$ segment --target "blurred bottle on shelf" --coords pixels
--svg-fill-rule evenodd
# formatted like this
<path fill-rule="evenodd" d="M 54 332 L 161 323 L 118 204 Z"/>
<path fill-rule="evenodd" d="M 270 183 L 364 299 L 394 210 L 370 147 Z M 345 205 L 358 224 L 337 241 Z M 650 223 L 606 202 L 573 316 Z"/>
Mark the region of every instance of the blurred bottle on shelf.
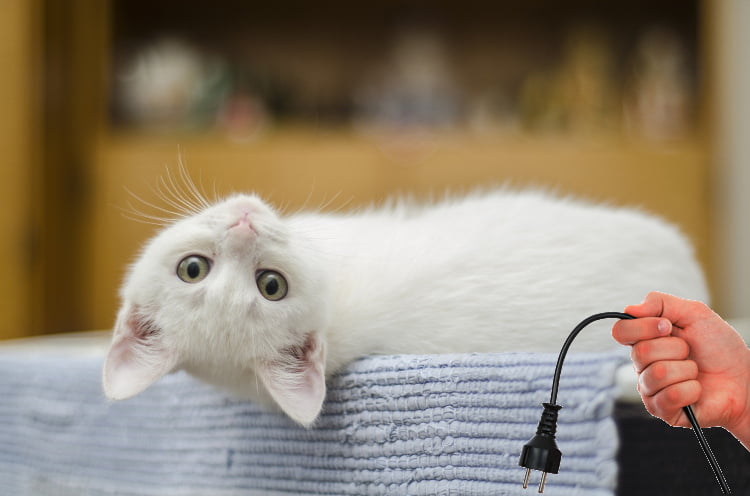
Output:
<path fill-rule="evenodd" d="M 665 28 L 653 28 L 644 33 L 638 42 L 632 65 L 632 79 L 626 92 L 624 103 L 624 126 L 629 134 L 657 141 L 674 140 L 687 137 L 691 126 L 691 110 L 693 98 L 688 67 L 688 54 L 683 42 L 675 32 Z"/>
<path fill-rule="evenodd" d="M 182 129 L 198 129 L 211 126 L 230 89 L 229 67 L 226 61 L 217 56 L 207 56 L 183 40 L 167 37 L 145 45 L 130 55 L 122 67 L 117 68 L 115 74 L 115 106 L 125 124 L 140 128 L 161 130 Z"/>
<path fill-rule="evenodd" d="M 216 55 L 181 38 L 165 37 L 142 43 L 115 66 L 114 121 L 117 125 L 149 131 L 207 131 L 223 133 L 232 140 L 253 141 L 273 124 L 298 123 L 335 126 L 352 125 L 403 156 L 422 155 L 441 132 L 459 130 L 494 137 L 553 134 L 588 137 L 629 135 L 655 140 L 683 139 L 690 131 L 694 99 L 690 59 L 694 58 L 676 32 L 661 28 L 647 30 L 633 47 L 605 24 L 584 24 L 573 21 L 568 28 L 528 47 L 528 41 L 473 45 L 481 54 L 477 59 L 491 63 L 494 54 L 513 52 L 518 63 L 511 67 L 494 67 L 488 72 L 466 63 L 460 38 L 433 25 L 412 26 L 384 34 L 384 45 L 370 52 L 372 59 L 348 64 L 345 57 L 357 57 L 354 50 L 338 55 L 330 45 L 295 44 L 292 52 L 282 39 L 261 37 L 252 44 L 240 34 L 223 44 L 213 43 L 222 55 Z M 343 74 L 355 67 L 362 75 Z"/>
<path fill-rule="evenodd" d="M 614 75 L 615 59 L 610 42 L 603 30 L 589 26 L 578 26 L 568 31 L 559 65 L 549 70 L 529 74 L 522 85 L 519 97 L 519 107 L 520 119 L 527 131 L 534 133 L 560 133 L 582 135 L 609 134 L 617 130 L 619 118 L 618 91 Z"/>
<path fill-rule="evenodd" d="M 355 106 L 357 113 L 356 119 L 362 126 L 402 130 L 414 128 L 451 128 L 459 122 L 461 104 L 457 84 L 441 37 L 436 32 L 420 29 L 408 29 L 395 38 L 390 58 L 373 71 L 369 77 L 354 94 Z"/>
<path fill-rule="evenodd" d="M 440 132 L 455 129 L 460 123 L 462 111 L 462 99 L 443 39 L 436 31 L 419 27 L 405 29 L 395 36 L 390 54 L 383 62 L 375 64 L 359 87 L 353 90 L 354 111 L 353 126 L 373 141 L 385 156 L 399 163 L 417 163 L 432 153 L 438 145 Z"/>

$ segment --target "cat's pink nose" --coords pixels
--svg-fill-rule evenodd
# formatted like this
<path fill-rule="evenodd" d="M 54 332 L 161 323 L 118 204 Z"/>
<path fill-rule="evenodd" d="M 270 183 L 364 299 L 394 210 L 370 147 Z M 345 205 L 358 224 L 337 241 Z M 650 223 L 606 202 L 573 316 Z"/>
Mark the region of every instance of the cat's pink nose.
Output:
<path fill-rule="evenodd" d="M 237 231 L 245 231 L 249 230 L 253 234 L 257 234 L 250 219 L 250 211 L 243 211 L 241 217 L 239 220 L 230 226 L 230 230 Z"/>

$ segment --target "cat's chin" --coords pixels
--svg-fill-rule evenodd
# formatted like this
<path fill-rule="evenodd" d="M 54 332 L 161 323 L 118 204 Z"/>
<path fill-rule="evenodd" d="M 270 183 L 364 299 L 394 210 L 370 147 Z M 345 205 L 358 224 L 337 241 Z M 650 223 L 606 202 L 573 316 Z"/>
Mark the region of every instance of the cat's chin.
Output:
<path fill-rule="evenodd" d="M 312 426 L 320 413 L 326 394 L 325 373 L 326 345 L 318 332 L 310 332 L 301 336 L 302 344 L 285 347 L 271 357 L 254 359 L 253 367 L 231 367 L 219 363 L 185 364 L 183 370 L 203 381 L 223 389 L 238 399 L 246 399 L 266 405 L 275 405 L 300 425 L 307 427 Z"/>
<path fill-rule="evenodd" d="M 228 370 L 219 371 L 214 368 L 187 365 L 182 368 L 191 375 L 204 382 L 214 386 L 224 391 L 234 398 L 241 400 L 249 400 L 260 403 L 266 406 L 273 406 L 277 408 L 273 400 L 270 395 L 261 383 L 259 377 L 250 369 L 245 368 L 241 370 Z"/>

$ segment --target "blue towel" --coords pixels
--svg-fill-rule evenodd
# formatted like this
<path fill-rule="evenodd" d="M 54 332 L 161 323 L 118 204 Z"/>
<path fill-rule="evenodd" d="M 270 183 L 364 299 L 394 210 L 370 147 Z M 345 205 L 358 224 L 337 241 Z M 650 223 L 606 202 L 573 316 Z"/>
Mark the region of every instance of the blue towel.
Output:
<path fill-rule="evenodd" d="M 105 400 L 100 388 L 101 357 L 0 356 L 0 493 L 17 496 L 116 495 L 222 496 L 237 495 L 534 495 L 537 489 L 521 490 L 524 469 L 517 466 L 521 447 L 533 436 L 542 410 L 540 403 L 548 400 L 556 355 L 511 353 L 414 356 L 375 356 L 356 361 L 331 380 L 323 415 L 314 429 L 302 429 L 280 413 L 246 401 L 238 401 L 181 373 L 169 375 L 144 393 L 127 401 L 112 403 Z M 559 398 L 562 405 L 557 438 L 563 457 L 559 475 L 549 475 L 545 493 L 554 496 L 613 496 L 616 483 L 617 432 L 612 418 L 615 368 L 622 363 L 620 354 L 570 354 L 564 367 Z"/>

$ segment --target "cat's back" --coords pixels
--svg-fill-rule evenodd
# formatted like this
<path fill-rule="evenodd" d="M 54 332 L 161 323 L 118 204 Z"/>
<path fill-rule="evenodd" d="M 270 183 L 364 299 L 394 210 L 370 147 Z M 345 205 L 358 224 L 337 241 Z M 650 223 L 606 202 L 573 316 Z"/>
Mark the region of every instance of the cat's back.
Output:
<path fill-rule="evenodd" d="M 297 228 L 332 244 L 381 253 L 390 247 L 401 252 L 449 250 L 484 253 L 491 257 L 514 252 L 529 254 L 575 250 L 582 255 L 596 258 L 595 253 L 584 251 L 607 247 L 608 252 L 621 250 L 636 255 L 663 250 L 675 250 L 675 256 L 693 257 L 693 250 L 685 236 L 672 224 L 637 208 L 625 208 L 592 203 L 536 190 L 497 189 L 463 196 L 447 196 L 443 199 L 421 202 L 411 199 L 396 199 L 382 205 L 341 213 L 303 213 L 292 218 Z"/>
<path fill-rule="evenodd" d="M 694 299 L 708 299 L 704 278 L 691 244 L 678 228 L 658 217 L 636 209 L 595 204 L 536 190 L 519 190 L 499 189 L 423 203 L 410 200 L 397 200 L 385 205 L 347 213 L 329 214 L 306 214 L 296 218 L 295 223 L 320 242 L 323 250 L 333 255 L 339 265 L 364 278 L 370 277 L 369 270 L 395 277 L 432 277 L 439 285 L 441 278 L 431 272 L 439 268 L 442 277 L 460 278 L 464 274 L 473 274 L 474 279 L 488 278 L 518 285 L 539 282 L 549 285 L 549 281 L 558 281 L 555 287 L 576 286 L 578 278 L 597 283 L 619 278 L 623 283 L 635 279 L 643 282 L 630 287 L 669 291 Z"/>
<path fill-rule="evenodd" d="M 549 340 L 588 315 L 603 311 L 619 310 L 642 299 L 648 292 L 657 290 L 707 302 L 708 295 L 703 274 L 688 240 L 671 224 L 639 210 L 598 205 L 536 191 L 497 190 L 423 204 L 407 201 L 345 214 L 309 214 L 294 220 L 315 236 L 320 250 L 330 255 L 331 271 L 336 273 L 333 334 L 340 338 L 387 335 L 392 330 L 410 329 L 408 335 L 400 334 L 378 341 L 377 352 L 423 352 L 546 349 Z M 513 333 L 496 340 L 502 322 L 513 322 Z M 605 333 L 598 344 L 611 341 Z M 467 329 L 471 329 L 471 340 L 466 337 Z"/>

